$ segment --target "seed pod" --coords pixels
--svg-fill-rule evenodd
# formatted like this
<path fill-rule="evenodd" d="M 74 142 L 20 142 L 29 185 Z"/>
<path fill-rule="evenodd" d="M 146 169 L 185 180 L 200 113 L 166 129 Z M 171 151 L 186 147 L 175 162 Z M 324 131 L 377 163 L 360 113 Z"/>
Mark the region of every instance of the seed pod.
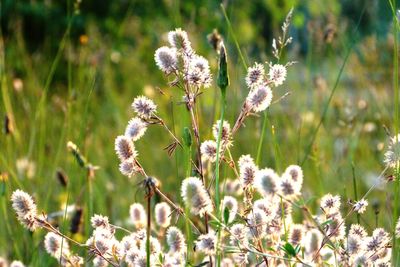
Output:
<path fill-rule="evenodd" d="M 83 210 L 81 207 L 77 207 L 71 220 L 70 228 L 70 232 L 73 234 L 79 233 L 82 220 Z"/>
<path fill-rule="evenodd" d="M 56 176 L 57 178 L 60 183 L 63 187 L 67 187 L 68 181 L 68 177 L 63 170 L 59 169 L 58 171 L 57 169 Z"/>
<path fill-rule="evenodd" d="M 227 69 L 227 59 L 226 50 L 224 45 L 221 41 L 220 48 L 219 67 L 217 82 L 218 87 L 220 88 L 223 93 L 225 93 L 226 88 L 229 84 L 229 77 Z"/>

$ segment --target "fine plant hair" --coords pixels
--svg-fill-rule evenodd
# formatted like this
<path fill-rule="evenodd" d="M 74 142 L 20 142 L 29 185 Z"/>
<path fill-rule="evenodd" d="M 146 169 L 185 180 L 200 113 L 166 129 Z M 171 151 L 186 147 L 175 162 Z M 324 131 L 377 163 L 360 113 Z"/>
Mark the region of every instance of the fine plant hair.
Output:
<path fill-rule="evenodd" d="M 187 33 L 181 29 L 176 29 L 168 33 L 168 44 L 157 49 L 154 54 L 155 64 L 165 76 L 172 90 L 179 90 L 188 115 L 189 121 L 182 136 L 177 135 L 168 127 L 169 122 L 159 115 L 156 101 L 143 96 L 137 96 L 131 105 L 134 116 L 128 121 L 125 129 L 115 135 L 115 152 L 121 174 L 140 183 L 145 193 L 145 203 L 132 200 L 129 209 L 125 212 L 130 222 L 129 227 L 120 226 L 105 215 L 93 214 L 90 219 L 91 231 L 88 240 L 78 241 L 64 233 L 49 220 L 50 216 L 39 212 L 36 201 L 27 193 L 19 189 L 15 190 L 11 198 L 12 206 L 20 223 L 30 231 L 47 231 L 43 241 L 45 251 L 62 266 L 82 266 L 88 259 L 96 266 L 320 266 L 390 266 L 392 259 L 392 240 L 400 236 L 400 220 L 395 225 L 395 236 L 381 227 L 369 232 L 361 225 L 345 223 L 351 214 L 363 214 L 368 208 L 368 194 L 376 185 L 371 186 L 362 198 L 347 202 L 338 195 L 327 193 L 318 200 L 318 208 L 314 213 L 302 199 L 302 186 L 307 183 L 307 176 L 299 165 L 288 164 L 283 171 L 259 164 L 252 154 L 235 155 L 231 149 L 239 132 L 250 117 L 280 104 L 275 94 L 285 83 L 287 74 L 294 62 L 283 62 L 282 53 L 292 41 L 289 30 L 292 14 L 292 9 L 284 20 L 280 36 L 272 42 L 273 62 L 256 62 L 249 67 L 243 81 L 247 95 L 243 100 L 235 120 L 231 122 L 224 118 L 225 93 L 229 93 L 229 54 L 222 40 L 215 46 L 219 57 L 217 84 L 221 91 L 221 118 L 207 128 L 200 124 L 199 105 L 202 95 L 213 87 L 213 72 L 206 58 L 196 53 Z M 137 145 L 155 125 L 161 126 L 172 140 L 165 150 L 170 156 L 178 149 L 192 151 L 184 168 L 189 166 L 189 174 L 182 178 L 179 194 L 164 192 L 160 182 L 140 163 L 140 152 Z M 386 166 L 379 178 L 389 169 L 399 169 L 400 151 L 399 135 L 390 139 L 384 162 Z M 89 177 L 93 177 L 97 167 L 88 162 L 75 144 L 69 142 L 68 147 L 81 167 L 87 169 Z M 219 172 L 220 166 L 226 167 L 235 176 L 230 179 Z M 86 258 L 75 252 L 74 246 L 84 248 L 90 255 Z M 203 138 L 202 126 L 213 133 L 210 139 Z M 301 214 L 301 220 L 293 215 L 296 210 Z M 155 204 L 156 196 L 159 202 Z"/>

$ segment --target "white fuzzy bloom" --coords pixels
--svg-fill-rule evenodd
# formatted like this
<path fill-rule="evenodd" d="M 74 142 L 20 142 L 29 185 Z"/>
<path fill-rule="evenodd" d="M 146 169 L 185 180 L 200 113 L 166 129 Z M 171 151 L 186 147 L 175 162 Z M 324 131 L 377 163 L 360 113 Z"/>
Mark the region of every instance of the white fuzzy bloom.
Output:
<path fill-rule="evenodd" d="M 390 241 L 390 236 L 384 229 L 380 228 L 376 228 L 373 232 L 372 236 L 365 239 L 366 245 L 366 249 L 369 251 L 378 251 L 386 246 Z"/>
<path fill-rule="evenodd" d="M 137 157 L 137 152 L 135 148 L 134 144 L 130 138 L 126 136 L 120 135 L 115 140 L 115 150 L 118 157 L 121 161 L 127 160 L 128 159 L 132 157 L 133 158 Z"/>
<path fill-rule="evenodd" d="M 245 80 L 247 85 L 250 89 L 252 89 L 261 84 L 264 82 L 264 78 L 265 72 L 263 64 L 255 63 L 255 65 L 251 67 L 248 68 L 247 73 Z"/>
<path fill-rule="evenodd" d="M 292 176 L 286 175 L 285 174 L 280 178 L 279 183 L 279 193 L 288 198 L 292 198 L 297 196 L 300 195 L 301 188 L 302 187 L 295 183 L 291 177 Z"/>
<path fill-rule="evenodd" d="M 254 161 L 254 159 L 249 155 L 243 155 L 239 158 L 238 162 L 239 168 L 246 163 L 251 163 L 255 164 Z"/>
<path fill-rule="evenodd" d="M 147 129 L 147 124 L 139 118 L 132 118 L 128 123 L 128 124 L 125 131 L 125 136 L 126 136 L 132 139 L 132 141 L 136 141 L 140 139 L 145 133 Z"/>
<path fill-rule="evenodd" d="M 158 225 L 164 228 L 166 228 L 170 225 L 171 219 L 171 209 L 169 205 L 165 202 L 160 202 L 162 203 L 157 203 L 155 206 L 155 220 Z"/>
<path fill-rule="evenodd" d="M 268 219 L 264 212 L 262 210 L 258 209 L 254 209 L 248 216 L 247 218 L 251 236 L 254 238 L 261 238 L 265 237 L 267 228 Z"/>
<path fill-rule="evenodd" d="M 247 187 L 253 185 L 258 169 L 256 165 L 252 162 L 251 161 L 240 164 L 239 165 L 239 179 L 242 185 L 242 187 Z"/>
<path fill-rule="evenodd" d="M 364 199 L 360 199 L 362 200 L 357 201 L 354 205 L 353 207 L 356 212 L 360 214 L 364 213 L 368 205 L 368 201 Z"/>
<path fill-rule="evenodd" d="M 188 73 L 186 74 L 186 78 L 190 84 L 197 86 L 202 86 L 206 88 L 208 88 L 211 84 L 212 79 L 210 71 L 209 63 L 208 62 L 205 58 L 201 56 L 196 55 L 190 60 L 189 64 Z"/>
<path fill-rule="evenodd" d="M 349 236 L 354 236 L 361 240 L 362 240 L 367 237 L 367 233 L 365 229 L 361 225 L 357 224 L 352 224 L 349 231 Z"/>
<path fill-rule="evenodd" d="M 346 241 L 346 250 L 350 255 L 354 255 L 360 252 L 362 244 L 362 240 L 353 235 L 349 235 L 345 241 Z"/>
<path fill-rule="evenodd" d="M 169 74 L 177 69 L 178 61 L 177 52 L 175 48 L 171 48 L 164 46 L 162 47 L 161 47 L 156 50 L 154 58 L 155 58 L 156 64 L 159 68 L 161 70 L 167 74 Z"/>
<path fill-rule="evenodd" d="M 229 216 L 228 221 L 229 223 L 233 221 L 234 220 L 238 210 L 238 205 L 237 201 L 234 197 L 230 196 L 225 196 L 221 202 L 221 209 L 223 213 L 225 211 L 225 207 L 229 212 Z"/>
<path fill-rule="evenodd" d="M 190 207 L 190 211 L 195 215 L 200 215 L 201 218 L 205 213 L 209 213 L 213 211 L 213 206 L 210 198 L 202 182 L 199 178 L 195 177 L 190 177 L 183 180 L 181 188 L 181 194 L 186 206 Z"/>
<path fill-rule="evenodd" d="M 340 196 L 336 195 L 337 196 L 332 196 L 331 194 L 327 194 L 323 196 L 320 201 L 320 206 L 323 211 L 328 215 L 338 213 L 340 208 L 341 203 Z"/>
<path fill-rule="evenodd" d="M 216 241 L 217 241 L 215 233 L 211 231 L 207 234 L 200 235 L 195 243 L 196 251 L 199 251 L 204 253 L 207 255 L 211 255 L 209 256 L 215 255 L 216 251 Z"/>
<path fill-rule="evenodd" d="M 300 224 L 292 224 L 290 227 L 290 229 L 288 239 L 289 243 L 293 245 L 295 247 L 298 245 L 302 245 L 303 240 L 305 232 L 304 226 Z"/>
<path fill-rule="evenodd" d="M 175 253 L 182 254 L 184 253 L 186 248 L 185 239 L 182 233 L 177 227 L 172 226 L 168 228 L 166 236 L 167 243 L 170 249 L 170 253 L 175 254 Z"/>
<path fill-rule="evenodd" d="M 246 246 L 248 245 L 248 238 L 247 238 L 249 234 L 248 228 L 245 225 L 241 224 L 233 224 L 230 229 L 230 233 L 232 234 L 230 238 L 230 244 L 233 246 L 243 245 Z"/>
<path fill-rule="evenodd" d="M 308 231 L 307 232 L 304 240 L 305 250 L 306 254 L 311 255 L 312 255 L 319 250 L 322 242 L 322 239 L 323 237 L 319 230 L 315 229 L 313 229 Z"/>
<path fill-rule="evenodd" d="M 95 256 L 97 257 L 94 257 L 93 262 L 93 266 L 96 267 L 105 267 L 109 266 L 109 263 L 103 258 L 99 256 Z"/>
<path fill-rule="evenodd" d="M 13 261 L 10 266 L 11 267 L 25 267 L 25 265 L 20 261 Z"/>
<path fill-rule="evenodd" d="M 224 188 L 222 184 L 221 187 L 221 191 L 225 191 L 226 194 L 231 195 L 235 195 L 237 196 L 242 194 L 243 192 L 242 187 L 241 189 L 240 181 L 237 179 L 229 179 L 225 181 L 227 182 L 226 183 Z"/>
<path fill-rule="evenodd" d="M 140 170 L 136 163 L 134 158 L 130 158 L 120 163 L 119 168 L 120 172 L 124 175 L 130 178 L 131 177 Z"/>
<path fill-rule="evenodd" d="M 149 238 L 150 244 L 150 252 L 152 255 L 157 254 L 161 252 L 161 246 L 158 240 L 155 238 L 151 236 L 150 235 L 150 240 Z M 147 241 L 145 238 L 141 243 L 140 250 L 142 251 L 146 251 L 146 245 Z"/>
<path fill-rule="evenodd" d="M 221 142 L 222 145 L 231 145 L 232 139 L 231 129 L 230 125 L 227 121 L 223 121 L 222 125 Z M 213 135 L 216 141 L 218 140 L 219 130 L 220 124 L 220 120 L 216 120 L 218 121 L 213 125 Z"/>
<path fill-rule="evenodd" d="M 266 222 L 268 222 L 268 223 L 273 220 L 276 216 L 277 215 L 276 212 L 280 210 L 278 208 L 279 203 L 272 198 L 264 198 L 256 200 L 253 204 L 253 209 L 259 209 L 263 211 L 265 213 L 266 217 Z"/>
<path fill-rule="evenodd" d="M 91 217 L 91 224 L 93 228 L 103 228 L 108 229 L 110 226 L 108 217 L 106 216 L 98 215 L 96 214 Z"/>
<path fill-rule="evenodd" d="M 253 111 L 258 112 L 264 111 L 267 107 L 268 108 L 271 103 L 272 99 L 272 91 L 269 86 L 263 85 L 259 85 L 250 92 L 246 99 L 247 103 L 251 107 Z"/>
<path fill-rule="evenodd" d="M 282 85 L 286 78 L 287 72 L 286 67 L 282 65 L 278 64 L 274 64 L 276 65 L 272 65 L 269 71 L 269 77 L 270 81 L 274 83 L 275 87 L 276 86 Z"/>
<path fill-rule="evenodd" d="M 27 193 L 23 191 L 18 189 L 19 190 L 14 191 L 11 197 L 12 205 L 12 207 L 16 213 L 19 221 L 28 229 L 32 231 L 34 231 L 38 225 L 37 224 L 35 217 L 37 216 L 37 208 L 31 196 Z"/>
<path fill-rule="evenodd" d="M 181 49 L 187 54 L 191 54 L 192 52 L 191 44 L 189 40 L 188 36 L 186 32 L 179 28 L 172 31 L 171 30 L 168 34 L 168 40 L 171 46 L 179 50 L 180 49 Z"/>
<path fill-rule="evenodd" d="M 391 168 L 396 169 L 400 167 L 400 134 L 390 138 L 389 142 L 388 149 L 384 156 L 384 162 L 387 166 Z"/>
<path fill-rule="evenodd" d="M 340 213 L 337 213 L 333 216 L 327 218 L 331 221 L 330 222 L 326 227 L 326 235 L 333 239 L 334 240 L 339 241 L 344 239 L 345 237 L 345 233 L 346 227 L 343 219 Z"/>
<path fill-rule="evenodd" d="M 146 119 L 150 118 L 154 113 L 156 113 L 157 106 L 155 105 L 153 101 L 148 98 L 144 96 L 139 96 L 135 98 L 132 104 L 132 106 L 133 110 L 137 113 L 139 117 Z"/>
<path fill-rule="evenodd" d="M 206 161 L 209 160 L 210 162 L 214 162 L 216 161 L 217 151 L 217 144 L 215 141 L 211 140 L 207 140 L 202 143 L 200 149 L 202 159 Z"/>
<path fill-rule="evenodd" d="M 255 178 L 255 187 L 258 191 L 258 192 L 264 196 L 269 196 L 273 195 L 277 192 L 278 188 L 279 177 L 275 172 L 274 170 L 267 168 L 258 171 Z"/>
<path fill-rule="evenodd" d="M 303 183 L 303 172 L 300 166 L 296 165 L 291 165 L 287 167 L 284 173 L 284 175 L 286 175 L 290 176 L 292 180 L 297 184 L 295 185 L 301 187 Z M 300 192 L 300 189 L 299 190 Z"/>
<path fill-rule="evenodd" d="M 136 228 L 143 228 L 146 224 L 147 220 L 146 217 L 146 213 L 144 207 L 139 203 L 135 203 L 130 206 L 129 214 L 130 212 L 130 217 L 133 223 Z"/>
<path fill-rule="evenodd" d="M 52 232 L 48 232 L 50 233 L 47 233 L 44 239 L 44 246 L 46 251 L 52 256 L 56 258 L 57 258 L 61 257 L 60 256 L 62 252 L 64 256 L 69 254 L 69 246 L 66 239 L 64 239 L 60 236 Z"/>

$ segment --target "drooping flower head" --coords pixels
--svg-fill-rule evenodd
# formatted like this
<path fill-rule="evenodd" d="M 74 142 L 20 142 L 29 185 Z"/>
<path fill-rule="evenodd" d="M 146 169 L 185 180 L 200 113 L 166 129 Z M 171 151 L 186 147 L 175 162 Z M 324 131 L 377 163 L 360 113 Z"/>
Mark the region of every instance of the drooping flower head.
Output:
<path fill-rule="evenodd" d="M 173 226 L 172 226 L 168 228 L 166 236 L 167 242 L 168 246 L 169 245 L 170 251 L 172 254 L 179 253 L 177 254 L 182 254 L 184 253 L 186 248 L 185 239 L 181 231 L 177 228 Z"/>
<path fill-rule="evenodd" d="M 275 87 L 276 86 L 282 85 L 286 78 L 287 72 L 286 67 L 282 65 L 278 64 L 277 64 L 270 66 L 269 75 L 269 80 L 274 83 Z"/>
<path fill-rule="evenodd" d="M 128 124 L 125 131 L 125 136 L 129 138 L 133 141 L 136 141 L 140 139 L 145 133 L 147 129 L 147 124 L 139 118 L 132 118 L 128 123 Z"/>
<path fill-rule="evenodd" d="M 385 153 L 384 162 L 387 166 L 391 168 L 396 169 L 400 167 L 400 134 L 390 138 L 387 152 Z"/>
<path fill-rule="evenodd" d="M 139 96 L 135 98 L 132 104 L 132 106 L 133 110 L 137 113 L 139 117 L 146 119 L 150 118 L 156 111 L 157 107 L 152 100 L 151 100 L 144 96 Z"/>
<path fill-rule="evenodd" d="M 259 85 L 250 92 L 246 99 L 246 100 L 248 104 L 254 112 L 259 112 L 263 111 L 267 108 L 268 108 L 271 103 L 272 99 L 272 91 L 269 86 L 263 85 Z"/>
<path fill-rule="evenodd" d="M 170 225 L 171 219 L 171 209 L 169 205 L 165 202 L 160 202 L 162 203 L 157 203 L 155 206 L 155 217 L 156 223 L 160 226 L 164 228 L 166 228 Z"/>
<path fill-rule="evenodd" d="M 210 198 L 202 182 L 199 178 L 195 177 L 189 177 L 182 181 L 181 191 L 182 197 L 187 207 L 189 207 L 191 212 L 195 215 L 200 215 L 201 217 L 206 213 L 213 212 L 213 206 Z"/>
<path fill-rule="evenodd" d="M 155 53 L 155 58 L 156 64 L 164 73 L 169 74 L 177 69 L 178 65 L 178 61 L 177 52 L 175 48 L 170 48 L 166 46 L 165 46 L 158 48 Z"/>
<path fill-rule="evenodd" d="M 141 228 L 145 226 L 146 224 L 146 213 L 143 206 L 139 203 L 135 203 L 130 206 L 129 214 L 130 212 L 130 217 L 132 221 L 136 228 Z"/>
<path fill-rule="evenodd" d="M 252 89 L 261 84 L 264 82 L 264 78 L 265 72 L 263 64 L 255 63 L 254 66 L 248 68 L 247 73 L 247 75 L 245 79 L 247 86 L 251 89 Z"/>
<path fill-rule="evenodd" d="M 130 138 L 126 136 L 122 135 L 119 135 L 115 140 L 115 150 L 118 157 L 121 161 L 127 160 L 128 159 L 132 157 L 133 158 L 137 157 L 137 152 L 135 148 L 134 144 Z"/>

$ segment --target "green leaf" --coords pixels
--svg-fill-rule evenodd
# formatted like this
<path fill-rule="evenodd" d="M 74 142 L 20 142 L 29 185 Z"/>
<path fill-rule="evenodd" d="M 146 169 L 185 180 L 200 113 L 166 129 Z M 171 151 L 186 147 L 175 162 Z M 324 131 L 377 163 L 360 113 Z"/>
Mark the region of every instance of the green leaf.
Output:
<path fill-rule="evenodd" d="M 290 243 L 286 243 L 282 248 L 288 255 L 292 256 L 296 256 L 297 253 L 295 249 Z"/>
<path fill-rule="evenodd" d="M 229 214 L 230 216 L 228 208 L 226 207 L 225 206 L 223 215 L 224 219 L 224 223 L 227 224 L 228 224 L 229 218 Z"/>
<path fill-rule="evenodd" d="M 188 147 L 190 147 L 192 144 L 192 140 L 191 133 L 188 127 L 184 127 L 183 132 L 183 136 L 184 144 Z"/>

